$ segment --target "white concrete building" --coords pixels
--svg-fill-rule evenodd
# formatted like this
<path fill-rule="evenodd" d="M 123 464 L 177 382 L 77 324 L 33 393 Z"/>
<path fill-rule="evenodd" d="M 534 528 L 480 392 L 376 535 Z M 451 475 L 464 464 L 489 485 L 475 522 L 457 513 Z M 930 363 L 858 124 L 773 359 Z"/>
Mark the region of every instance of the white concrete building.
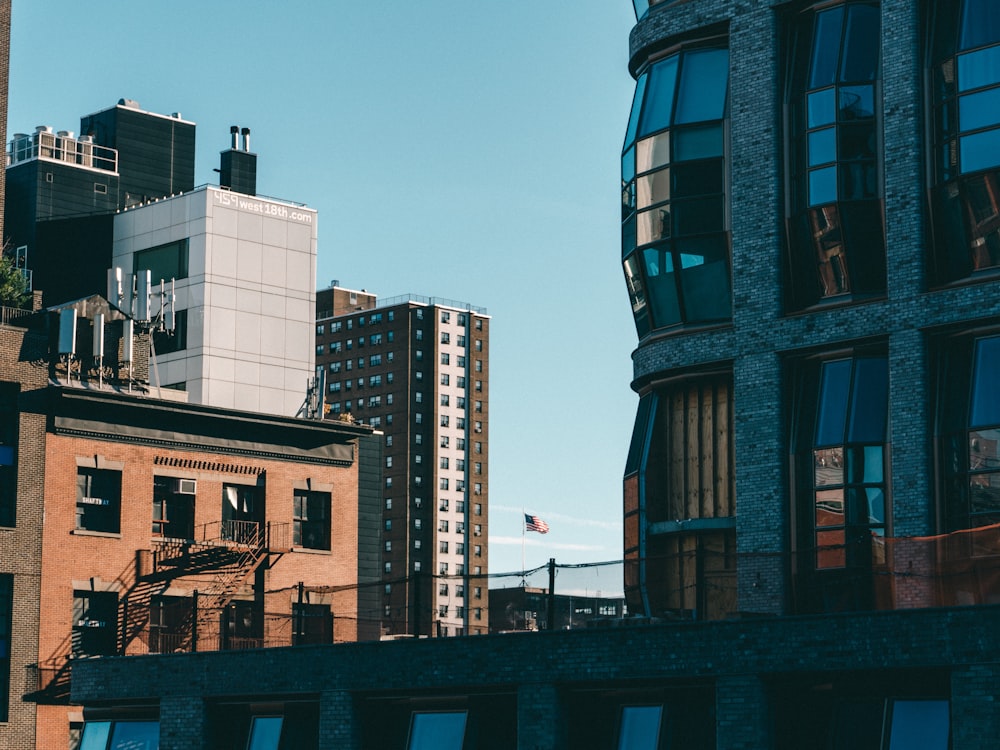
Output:
<path fill-rule="evenodd" d="M 224 188 L 208 186 L 120 212 L 115 218 L 113 262 L 128 280 L 139 270 L 151 269 L 154 291 L 153 313 L 161 309 L 156 295 L 162 278 L 168 291 L 171 277 L 175 279 L 177 322 L 174 336 L 155 336 L 156 355 L 150 369 L 150 385 L 186 391 L 190 402 L 273 414 L 294 415 L 303 403 L 315 362 L 314 316 L 316 279 L 317 211 L 300 205 L 236 193 Z"/>

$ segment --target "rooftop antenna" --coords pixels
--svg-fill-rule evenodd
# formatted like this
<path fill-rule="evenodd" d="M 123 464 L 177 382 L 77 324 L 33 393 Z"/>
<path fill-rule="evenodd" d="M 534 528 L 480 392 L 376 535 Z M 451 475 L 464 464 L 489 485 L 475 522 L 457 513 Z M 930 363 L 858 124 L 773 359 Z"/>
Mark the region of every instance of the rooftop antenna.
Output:
<path fill-rule="evenodd" d="M 99 313 L 94 315 L 93 330 L 93 344 L 92 348 L 93 356 L 96 361 L 99 377 L 99 388 L 103 388 L 103 369 L 104 347 L 104 333 L 105 317 L 103 313 Z"/>

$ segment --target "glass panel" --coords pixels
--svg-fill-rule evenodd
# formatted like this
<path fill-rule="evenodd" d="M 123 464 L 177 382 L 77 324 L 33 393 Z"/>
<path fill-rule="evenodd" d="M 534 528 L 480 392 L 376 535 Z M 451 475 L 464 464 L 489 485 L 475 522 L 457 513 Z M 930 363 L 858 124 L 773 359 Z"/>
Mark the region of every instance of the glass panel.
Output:
<path fill-rule="evenodd" d="M 966 91 L 1000 82 L 1000 46 L 995 46 L 958 56 L 958 83 L 959 91 Z"/>
<path fill-rule="evenodd" d="M 807 236 L 812 243 L 816 254 L 816 265 L 823 297 L 831 296 L 851 291 L 845 254 L 839 210 L 836 203 L 819 208 L 811 209 L 807 212 L 808 230 Z"/>
<path fill-rule="evenodd" d="M 111 721 L 87 721 L 84 725 L 80 747 L 80 750 L 106 750 L 108 739 L 110 735 L 111 725 Z"/>
<path fill-rule="evenodd" d="M 675 197 L 683 197 L 708 194 L 723 193 L 723 164 L 721 158 L 716 160 L 693 163 L 688 162 L 676 164 L 672 169 L 672 192 Z"/>
<path fill-rule="evenodd" d="M 949 743 L 949 702 L 937 700 L 911 701 L 895 700 L 893 704 L 889 750 L 909 750 L 914 747 L 923 750 L 947 750 Z"/>
<path fill-rule="evenodd" d="M 636 172 L 640 174 L 660 167 L 670 163 L 670 132 L 664 132 L 638 142 L 636 146 Z"/>
<path fill-rule="evenodd" d="M 864 503 L 855 503 L 859 510 L 864 516 L 858 521 L 866 525 L 884 527 L 885 521 L 885 498 L 883 489 L 878 487 L 868 487 L 858 491 L 860 493 L 857 497 L 863 497 Z"/>
<path fill-rule="evenodd" d="M 885 441 L 888 392 L 888 376 L 887 359 L 880 358 L 860 358 L 855 361 L 855 374 L 848 434 L 848 441 L 856 443 L 880 443 Z"/>
<path fill-rule="evenodd" d="M 649 0 L 633 0 L 633 3 L 637 20 L 641 20 L 648 10 L 649 6 Z"/>
<path fill-rule="evenodd" d="M 721 320 L 731 318 L 731 297 L 729 285 L 728 254 L 725 239 L 720 236 L 684 240 L 677 243 L 681 266 L 681 282 L 686 320 L 690 322 Z"/>
<path fill-rule="evenodd" d="M 689 52 L 685 55 L 681 73 L 675 123 L 681 124 L 723 119 L 724 114 L 728 75 L 728 49 L 706 49 Z"/>
<path fill-rule="evenodd" d="M 995 515 L 1000 513 L 1000 473 L 983 473 L 970 476 L 970 513 L 975 514 L 988 514 Z M 971 526 L 977 526 L 995 522 L 978 519 L 973 522 Z"/>
<path fill-rule="evenodd" d="M 631 182 L 635 175 L 635 148 L 630 148 L 622 155 L 622 179 L 623 183 Z"/>
<path fill-rule="evenodd" d="M 840 55 L 842 20 L 844 11 L 842 6 L 816 14 L 815 31 L 809 88 L 814 89 L 834 83 L 837 66 Z"/>
<path fill-rule="evenodd" d="M 639 337 L 645 336 L 649 329 L 646 305 L 646 299 L 638 263 L 637 257 L 633 255 L 623 262 L 627 286 Z"/>
<path fill-rule="evenodd" d="M 669 200 L 671 187 L 670 169 L 667 168 L 639 178 L 636 184 L 636 199 L 638 208 L 645 208 L 651 205 Z"/>
<path fill-rule="evenodd" d="M 879 201 L 869 201 L 844 202 L 840 207 L 846 248 L 850 248 L 850 267 L 852 288 L 856 291 L 874 292 L 884 290 L 886 282 L 885 256 L 882 227 L 882 207 Z"/>
<path fill-rule="evenodd" d="M 836 161 L 836 129 L 832 127 L 808 133 L 808 166 L 815 166 Z"/>
<path fill-rule="evenodd" d="M 843 529 L 816 532 L 817 541 L 816 560 L 817 569 L 839 568 L 845 566 L 845 533 Z"/>
<path fill-rule="evenodd" d="M 844 484 L 844 474 L 843 447 L 814 450 L 814 486 L 820 487 Z"/>
<path fill-rule="evenodd" d="M 658 746 L 662 706 L 628 706 L 622 708 L 621 727 L 619 735 L 618 750 L 655 750 Z"/>
<path fill-rule="evenodd" d="M 651 309 L 653 327 L 657 328 L 675 324 L 681 321 L 672 258 L 668 252 L 655 248 L 650 248 L 643 252 L 648 297 Z"/>
<path fill-rule="evenodd" d="M 808 173 L 809 189 L 809 206 L 815 206 L 834 202 L 837 197 L 837 170 L 836 165 L 820 169 L 813 170 Z"/>
<path fill-rule="evenodd" d="M 880 699 L 863 701 L 847 702 L 838 704 L 833 730 L 833 741 L 830 746 L 831 750 L 882 750 L 882 741 L 884 714 L 884 701 Z"/>
<path fill-rule="evenodd" d="M 874 81 L 877 73 L 880 44 L 879 35 L 880 29 L 879 8 L 871 5 L 853 5 L 849 7 L 840 75 L 840 81 L 845 82 Z"/>
<path fill-rule="evenodd" d="M 876 139 L 874 127 L 870 124 L 843 125 L 838 128 L 839 136 L 839 156 L 841 160 L 874 160 L 876 155 Z"/>
<path fill-rule="evenodd" d="M 126 721 L 122 722 L 115 722 L 113 735 L 108 750 L 159 750 L 159 722 L 155 721 L 142 722 L 138 721 Z M 251 750 L 256 750 L 256 746 L 251 746 Z M 275 743 L 274 748 L 278 748 Z"/>
<path fill-rule="evenodd" d="M 838 489 L 820 490 L 816 492 L 815 525 L 818 528 L 840 527 L 845 525 L 844 504 L 844 489 Z"/>
<path fill-rule="evenodd" d="M 639 246 L 670 237 L 671 232 L 670 211 L 670 206 L 666 205 L 646 211 L 637 214 L 637 230 L 636 238 Z"/>
<path fill-rule="evenodd" d="M 970 428 L 992 426 L 1000 424 L 1000 389 L 997 384 L 1000 383 L 1000 336 L 980 339 L 976 342 L 974 364 L 970 421 Z"/>
<path fill-rule="evenodd" d="M 408 748 L 408 750 L 462 750 L 465 732 L 466 712 L 461 712 L 413 713 Z"/>
<path fill-rule="evenodd" d="M 674 132 L 675 145 L 674 150 L 674 159 L 679 160 L 689 160 L 723 156 L 723 132 L 721 123 L 715 125 L 681 129 Z"/>
<path fill-rule="evenodd" d="M 644 97 L 644 93 L 647 79 L 647 75 L 644 72 L 637 80 L 632 107 L 628 123 L 624 146 L 623 150 L 627 150 L 635 140 L 639 117 Z"/>
<path fill-rule="evenodd" d="M 836 89 L 828 88 L 823 90 L 811 93 L 807 95 L 808 125 L 811 128 L 834 123 L 836 116 Z"/>
<path fill-rule="evenodd" d="M 878 182 L 876 164 L 872 161 L 854 161 L 841 164 L 840 171 L 840 199 L 847 201 L 859 201 L 872 199 L 878 197 Z"/>
<path fill-rule="evenodd" d="M 969 444 L 970 470 L 975 471 L 993 471 L 1000 470 L 1000 429 L 991 429 L 974 431 L 969 433 Z"/>
<path fill-rule="evenodd" d="M 844 442 L 845 426 L 852 366 L 852 359 L 824 362 L 821 369 L 821 382 L 815 443 L 816 447 L 839 445 Z"/>
<path fill-rule="evenodd" d="M 1000 42 L 1000 7 L 995 0 L 965 0 L 963 4 L 963 11 L 960 38 L 960 49 L 967 49 L 992 43 Z"/>
<path fill-rule="evenodd" d="M 279 746 L 283 717 L 252 717 L 251 730 L 247 750 L 277 750 Z"/>
<path fill-rule="evenodd" d="M 718 195 L 712 197 L 674 202 L 671 207 L 674 223 L 674 235 L 688 235 L 722 231 L 725 227 L 723 197 Z"/>
<path fill-rule="evenodd" d="M 638 136 L 642 137 L 667 127 L 671 124 L 671 119 L 678 61 L 679 56 L 675 55 L 654 65 L 650 71 L 645 93 L 645 101 L 640 120 Z"/>
<path fill-rule="evenodd" d="M 873 484 L 882 482 L 884 473 L 883 458 L 883 449 L 881 445 L 875 446 L 861 446 L 851 448 L 848 455 L 848 478 L 851 483 L 858 483 Z"/>
<path fill-rule="evenodd" d="M 874 118 L 874 90 L 872 86 L 844 86 L 839 89 L 839 95 L 838 116 L 841 121 L 866 120 Z"/>
<path fill-rule="evenodd" d="M 628 220 L 623 223 L 622 230 L 622 251 L 623 257 L 629 255 L 636 247 L 636 218 L 633 214 Z"/>
<path fill-rule="evenodd" d="M 959 115 L 960 127 L 962 131 L 972 130 L 995 125 L 1000 121 L 1000 88 L 994 88 L 959 97 Z"/>
<path fill-rule="evenodd" d="M 627 183 L 623 182 L 622 195 L 622 220 L 625 221 L 631 216 L 635 209 L 636 205 L 636 188 L 634 180 Z"/>
<path fill-rule="evenodd" d="M 640 462 L 643 455 L 643 448 L 647 441 L 649 421 L 652 406 L 655 396 L 650 393 L 645 395 L 640 399 L 628 452 L 625 471 L 626 476 L 638 472 L 640 468 Z"/>

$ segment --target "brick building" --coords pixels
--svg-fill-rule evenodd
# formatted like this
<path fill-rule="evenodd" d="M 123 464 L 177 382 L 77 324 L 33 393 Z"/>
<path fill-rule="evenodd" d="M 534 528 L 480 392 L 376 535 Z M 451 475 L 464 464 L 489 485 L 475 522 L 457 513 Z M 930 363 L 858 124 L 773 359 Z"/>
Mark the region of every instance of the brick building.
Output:
<path fill-rule="evenodd" d="M 638 84 L 623 148 L 623 267 L 638 336 L 633 384 L 640 401 L 624 479 L 626 593 L 637 620 L 609 629 L 338 646 L 233 658 L 230 654 L 175 655 L 178 673 L 227 677 L 153 687 L 154 662 L 129 657 L 83 664 L 75 695 L 96 720 L 126 722 L 138 710 L 157 723 L 162 748 L 212 746 L 229 706 L 243 726 L 226 735 L 234 748 L 258 727 L 285 730 L 315 748 L 703 748 L 707 750 L 846 748 L 987 750 L 1000 734 L 998 645 L 1000 534 L 998 431 L 1000 427 L 1000 236 L 998 226 L 1000 11 L 985 0 L 784 2 L 709 0 L 637 2 L 628 65 Z M 283 666 L 274 679 L 246 691 L 246 677 L 266 664 Z"/>
<path fill-rule="evenodd" d="M 639 340 L 633 359 L 639 406 L 624 479 L 626 590 L 630 611 L 661 618 L 696 620 L 993 604 L 1000 599 L 1000 471 L 996 385 L 1000 380 L 1000 192 L 1000 116 L 987 102 L 1000 90 L 1000 15 L 993 4 L 964 0 L 944 2 L 637 2 L 628 68 L 638 82 L 622 150 L 622 262 Z M 928 734 L 927 747 L 947 747 L 948 712 L 903 718 L 888 699 L 871 703 L 848 741 L 846 719 L 857 702 L 856 686 L 830 679 L 825 701 L 803 702 L 801 720 L 772 728 L 775 746 L 857 746 L 865 735 L 878 747 L 897 747 L 911 731 Z M 957 671 L 923 683 L 928 698 L 944 700 L 965 690 Z M 871 673 L 902 692 L 917 681 Z M 953 748 L 961 731 L 952 705 Z M 829 677 L 817 665 L 816 686 Z M 995 662 L 995 645 L 982 656 Z"/>
<path fill-rule="evenodd" d="M 378 478 L 381 447 L 368 427 L 343 422 L 295 419 L 152 398 L 142 379 L 124 377 L 124 316 L 98 297 L 56 309 L 0 323 L 0 396 L 4 400 L 0 456 L 3 485 L 0 548 L 0 635 L 3 658 L 1 745 L 13 748 L 76 747 L 83 714 L 68 701 L 74 665 L 96 656 L 258 648 L 297 644 L 342 642 L 377 636 L 358 616 L 364 595 L 357 584 L 377 579 L 377 555 L 362 553 L 359 539 L 378 538 L 378 497 L 372 492 L 372 477 L 362 476 L 360 451 L 373 452 L 376 460 L 366 459 L 367 473 Z M 99 367 L 93 358 L 94 322 L 103 317 L 105 356 Z M 66 332 L 64 310 L 75 320 L 75 355 L 59 355 Z"/>
<path fill-rule="evenodd" d="M 335 284 L 316 292 L 316 367 L 325 382 L 324 400 L 330 416 L 351 416 L 384 432 L 383 565 L 385 584 L 381 612 L 385 634 L 449 636 L 488 633 L 489 373 L 489 318 L 484 309 L 454 301 L 410 296 L 378 300 L 374 294 L 342 288 Z"/>

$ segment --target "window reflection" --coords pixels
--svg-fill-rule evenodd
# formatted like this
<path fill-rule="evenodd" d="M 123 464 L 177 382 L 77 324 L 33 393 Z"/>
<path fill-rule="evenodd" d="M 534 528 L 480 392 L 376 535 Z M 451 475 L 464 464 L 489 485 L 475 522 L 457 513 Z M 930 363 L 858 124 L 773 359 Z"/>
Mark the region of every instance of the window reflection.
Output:
<path fill-rule="evenodd" d="M 621 721 L 618 744 L 618 750 L 656 750 L 659 740 L 662 706 L 626 706 L 622 708 Z"/>
<path fill-rule="evenodd" d="M 878 4 L 870 2 L 847 2 L 831 7 L 806 9 L 792 24 L 789 88 L 788 128 L 791 144 L 788 177 L 791 198 L 788 228 L 788 248 L 790 264 L 789 303 L 796 309 L 842 295 L 879 293 L 885 290 L 885 255 L 881 215 L 879 126 L 876 105 L 880 28 Z"/>
<path fill-rule="evenodd" d="M 649 331 L 688 322 L 698 323 L 730 319 L 731 311 L 726 205 L 724 201 L 724 129 L 728 83 L 729 50 L 718 47 L 694 47 L 659 61 L 639 78 L 623 151 L 622 173 L 623 217 L 623 259 L 639 337 Z M 647 306 L 638 304 L 638 289 L 645 289 Z"/>
<path fill-rule="evenodd" d="M 944 282 L 966 277 L 979 271 L 997 269 L 1000 265 L 1000 224 L 998 220 L 997 179 L 1000 174 L 1000 7 L 985 0 L 955 0 L 936 4 L 931 23 L 932 34 L 930 63 L 934 82 L 934 104 L 931 116 L 934 129 L 933 160 L 935 184 L 931 194 L 935 270 L 938 280 Z"/>
<path fill-rule="evenodd" d="M 801 363 L 797 400 L 800 467 L 807 470 L 797 489 L 802 516 L 798 537 L 807 567 L 802 573 L 840 571 L 840 578 L 813 582 L 811 595 L 819 600 L 810 606 L 822 609 L 867 608 L 871 590 L 871 568 L 885 564 L 884 544 L 888 512 L 886 476 L 888 397 L 888 369 L 886 356 L 867 354 L 847 358 Z"/>

